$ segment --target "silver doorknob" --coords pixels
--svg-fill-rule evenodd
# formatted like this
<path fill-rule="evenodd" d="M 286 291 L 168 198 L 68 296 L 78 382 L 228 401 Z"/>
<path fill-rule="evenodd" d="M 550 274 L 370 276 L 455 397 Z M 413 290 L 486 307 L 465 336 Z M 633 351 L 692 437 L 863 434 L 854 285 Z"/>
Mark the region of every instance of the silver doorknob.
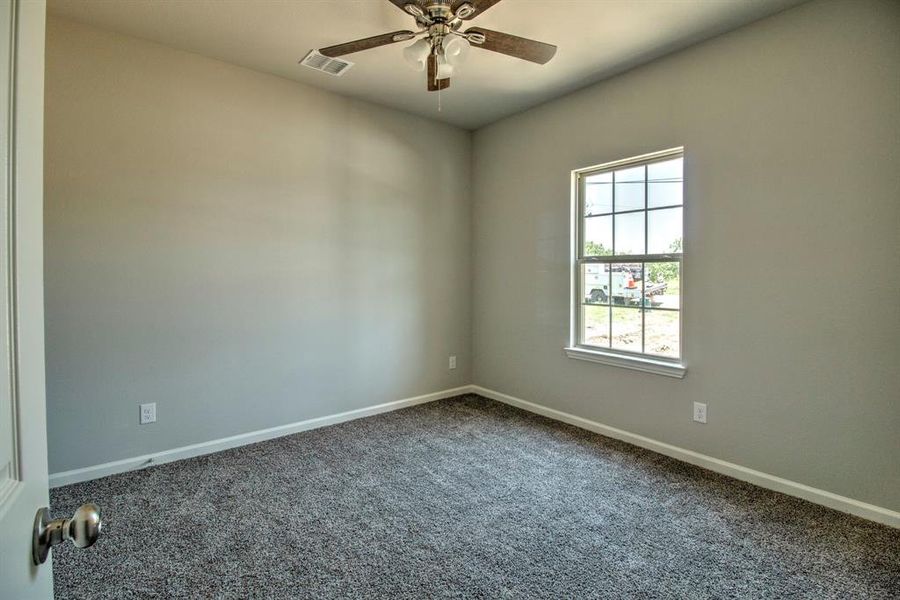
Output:
<path fill-rule="evenodd" d="M 49 510 L 45 507 L 38 510 L 35 516 L 33 535 L 33 559 L 35 566 L 45 562 L 51 548 L 65 540 L 71 540 L 77 548 L 88 548 L 96 542 L 101 532 L 102 524 L 100 509 L 95 504 L 87 503 L 78 508 L 71 519 L 60 518 L 51 520 Z"/>

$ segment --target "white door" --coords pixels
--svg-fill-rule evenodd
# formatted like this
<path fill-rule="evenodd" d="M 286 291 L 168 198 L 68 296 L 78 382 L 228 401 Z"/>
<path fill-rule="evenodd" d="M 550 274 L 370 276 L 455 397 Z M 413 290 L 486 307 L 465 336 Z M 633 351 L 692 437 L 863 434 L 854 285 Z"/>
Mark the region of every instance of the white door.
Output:
<path fill-rule="evenodd" d="M 29 600 L 52 598 L 52 577 L 50 561 L 36 567 L 32 558 L 32 531 L 36 510 L 48 505 L 47 453 L 45 417 L 43 322 L 42 223 L 43 197 L 42 190 L 44 39 L 45 5 L 43 0 L 0 0 L 0 598 Z"/>

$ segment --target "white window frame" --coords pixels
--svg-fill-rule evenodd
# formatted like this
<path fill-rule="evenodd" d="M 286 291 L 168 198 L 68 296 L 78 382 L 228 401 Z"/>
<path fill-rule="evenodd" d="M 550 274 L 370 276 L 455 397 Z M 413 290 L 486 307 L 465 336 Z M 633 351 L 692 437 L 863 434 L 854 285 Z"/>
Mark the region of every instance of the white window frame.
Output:
<path fill-rule="evenodd" d="M 678 147 L 572 171 L 571 206 L 571 237 L 572 241 L 571 266 L 570 339 L 565 351 L 570 358 L 659 374 L 682 379 L 686 373 L 684 357 L 684 236 L 681 254 L 646 254 L 595 258 L 583 257 L 584 199 L 584 181 L 587 176 L 630 167 L 650 164 L 684 156 L 684 147 Z M 583 292 L 581 288 L 581 266 L 587 263 L 651 262 L 680 262 L 679 317 L 679 359 L 668 358 L 637 352 L 588 345 L 581 342 Z M 687 210 L 687 200 L 683 195 L 682 210 Z M 645 194 L 644 214 L 647 215 Z"/>

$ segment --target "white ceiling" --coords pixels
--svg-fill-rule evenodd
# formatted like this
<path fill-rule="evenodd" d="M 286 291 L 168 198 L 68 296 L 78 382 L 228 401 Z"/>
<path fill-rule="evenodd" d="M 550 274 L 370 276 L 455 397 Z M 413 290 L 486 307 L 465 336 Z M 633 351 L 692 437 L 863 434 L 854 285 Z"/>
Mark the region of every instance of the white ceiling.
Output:
<path fill-rule="evenodd" d="M 803 2 L 805 0 L 504 0 L 469 23 L 558 45 L 558 55 L 544 67 L 487 51 L 473 49 L 441 98 L 442 112 L 438 112 L 437 94 L 425 91 L 425 74 L 412 71 L 401 58 L 404 42 L 346 56 L 357 64 L 339 79 L 296 64 L 309 50 L 395 30 L 414 29 L 414 20 L 385 0 L 48 0 L 51 14 L 109 29 L 359 98 L 473 129 L 676 50 Z"/>

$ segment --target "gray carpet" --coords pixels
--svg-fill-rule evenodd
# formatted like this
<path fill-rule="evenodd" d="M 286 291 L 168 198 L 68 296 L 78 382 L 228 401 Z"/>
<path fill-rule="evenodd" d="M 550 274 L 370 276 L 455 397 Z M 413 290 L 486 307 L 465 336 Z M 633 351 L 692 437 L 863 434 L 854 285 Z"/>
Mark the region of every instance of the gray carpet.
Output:
<path fill-rule="evenodd" d="M 83 501 L 96 501 L 104 510 L 104 535 L 95 547 L 83 551 L 65 545 L 54 550 L 56 598 L 746 598 L 900 598 L 900 532 L 695 468 L 657 454 L 469 395 L 197 458 L 57 489 L 52 494 L 54 515 L 70 514 Z"/>

